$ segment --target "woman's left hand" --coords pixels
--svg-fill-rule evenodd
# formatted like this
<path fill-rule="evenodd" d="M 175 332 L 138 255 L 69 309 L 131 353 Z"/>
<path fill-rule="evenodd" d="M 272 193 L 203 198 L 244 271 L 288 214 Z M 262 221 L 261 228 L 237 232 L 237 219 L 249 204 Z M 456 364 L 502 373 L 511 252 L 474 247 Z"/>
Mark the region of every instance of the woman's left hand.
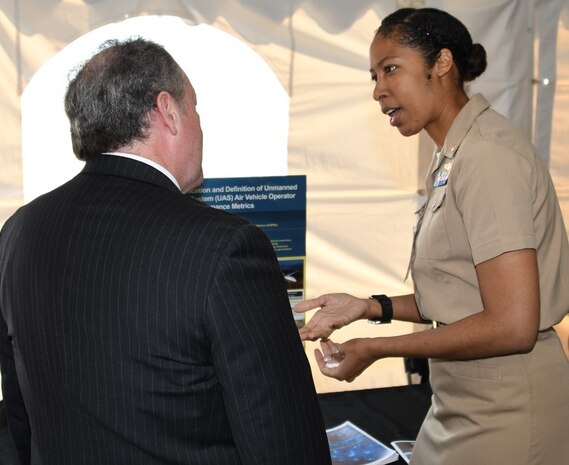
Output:
<path fill-rule="evenodd" d="M 378 359 L 368 356 L 368 351 L 366 346 L 368 339 L 357 338 L 345 342 L 341 344 L 335 343 L 329 339 L 320 341 L 321 349 L 314 349 L 315 357 L 321 372 L 326 376 L 343 381 L 351 382 L 373 363 Z"/>

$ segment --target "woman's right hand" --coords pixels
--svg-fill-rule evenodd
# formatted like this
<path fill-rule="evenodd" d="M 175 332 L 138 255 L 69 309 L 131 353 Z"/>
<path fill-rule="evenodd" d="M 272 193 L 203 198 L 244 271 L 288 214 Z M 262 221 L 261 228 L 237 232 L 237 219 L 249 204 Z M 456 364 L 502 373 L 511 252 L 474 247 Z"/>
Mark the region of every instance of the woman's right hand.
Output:
<path fill-rule="evenodd" d="M 369 346 L 371 339 L 356 338 L 340 344 L 335 343 L 331 340 L 322 340 L 320 343 L 321 349 L 314 349 L 315 357 L 321 372 L 326 376 L 342 381 L 351 382 L 377 360 L 377 359 L 370 355 Z"/>
<path fill-rule="evenodd" d="M 325 294 L 313 299 L 309 299 L 297 304 L 294 308 L 294 312 L 301 313 L 320 308 L 303 327 L 299 329 L 300 336 L 302 340 L 308 340 L 327 339 L 334 330 L 341 328 L 358 319 L 367 318 L 369 302 L 369 299 L 361 299 L 345 293 L 334 293 L 332 294 Z"/>

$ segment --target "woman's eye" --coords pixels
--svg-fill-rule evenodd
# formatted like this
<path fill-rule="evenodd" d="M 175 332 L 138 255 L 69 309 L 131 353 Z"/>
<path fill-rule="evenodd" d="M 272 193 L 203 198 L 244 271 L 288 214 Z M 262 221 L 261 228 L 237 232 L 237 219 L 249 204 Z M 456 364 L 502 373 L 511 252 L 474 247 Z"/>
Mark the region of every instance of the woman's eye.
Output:
<path fill-rule="evenodd" d="M 394 71 L 397 67 L 396 65 L 388 65 L 383 68 L 385 73 L 389 73 Z"/>
<path fill-rule="evenodd" d="M 371 78 L 371 79 L 373 82 L 377 82 L 377 77 L 376 75 L 372 75 Z"/>

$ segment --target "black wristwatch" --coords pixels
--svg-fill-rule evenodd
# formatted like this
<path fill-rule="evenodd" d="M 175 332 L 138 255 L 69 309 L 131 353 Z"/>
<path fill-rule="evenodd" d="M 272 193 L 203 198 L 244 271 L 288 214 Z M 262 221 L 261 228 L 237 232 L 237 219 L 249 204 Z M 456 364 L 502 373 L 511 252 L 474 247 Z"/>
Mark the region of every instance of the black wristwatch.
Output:
<path fill-rule="evenodd" d="M 380 318 L 372 318 L 368 319 L 368 322 L 374 324 L 386 324 L 391 323 L 393 316 L 393 311 L 392 302 L 390 298 L 385 295 L 373 295 L 368 298 L 378 301 L 382 309 L 382 314 Z"/>

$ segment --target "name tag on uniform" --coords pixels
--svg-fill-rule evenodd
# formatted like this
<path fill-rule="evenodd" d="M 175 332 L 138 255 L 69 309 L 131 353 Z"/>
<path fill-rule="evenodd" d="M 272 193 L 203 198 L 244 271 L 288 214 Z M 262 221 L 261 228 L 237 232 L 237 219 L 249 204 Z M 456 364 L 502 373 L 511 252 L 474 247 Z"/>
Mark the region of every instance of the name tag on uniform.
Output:
<path fill-rule="evenodd" d="M 443 186 L 447 184 L 449 175 L 453 164 L 453 160 L 451 159 L 445 163 L 442 167 L 436 174 L 435 179 L 433 183 L 433 187 L 439 187 Z"/>

